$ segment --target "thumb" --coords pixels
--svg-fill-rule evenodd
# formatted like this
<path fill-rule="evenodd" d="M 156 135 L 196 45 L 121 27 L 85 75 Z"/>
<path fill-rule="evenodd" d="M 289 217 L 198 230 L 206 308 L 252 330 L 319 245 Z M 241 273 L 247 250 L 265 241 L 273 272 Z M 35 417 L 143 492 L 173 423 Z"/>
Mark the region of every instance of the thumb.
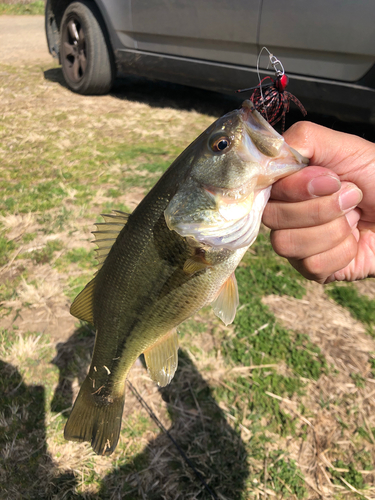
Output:
<path fill-rule="evenodd" d="M 339 167 L 341 163 L 350 157 L 352 161 L 357 157 L 361 156 L 364 150 L 368 148 L 368 143 L 363 139 L 356 136 L 332 130 L 322 126 L 309 122 L 298 122 L 293 125 L 285 132 L 284 137 L 287 143 L 303 155 L 310 159 L 310 165 L 327 167 L 333 170 L 339 175 L 343 173 Z"/>

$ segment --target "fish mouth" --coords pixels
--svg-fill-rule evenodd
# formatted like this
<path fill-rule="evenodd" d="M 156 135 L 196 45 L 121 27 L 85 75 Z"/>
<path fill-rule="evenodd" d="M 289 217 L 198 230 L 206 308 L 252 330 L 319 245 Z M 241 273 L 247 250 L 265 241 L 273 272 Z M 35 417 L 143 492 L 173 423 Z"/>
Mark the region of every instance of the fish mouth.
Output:
<path fill-rule="evenodd" d="M 223 248 L 231 251 L 250 246 L 254 241 L 258 233 L 262 215 L 265 206 L 270 196 L 271 186 L 268 188 L 252 192 L 241 206 L 233 201 L 226 205 L 221 204 L 218 210 L 221 220 L 205 224 L 201 222 L 186 222 L 180 221 L 172 227 L 167 223 L 168 227 L 175 230 L 180 235 L 186 237 L 191 238 L 203 245 L 219 248 Z M 207 190 L 206 192 L 212 196 L 216 196 Z M 224 211 L 227 206 L 228 212 Z"/>
<path fill-rule="evenodd" d="M 252 157 L 261 156 L 264 166 L 258 177 L 257 188 L 261 189 L 267 187 L 271 184 L 284 177 L 298 171 L 303 168 L 309 163 L 309 159 L 303 156 L 286 143 L 284 137 L 277 132 L 263 117 L 255 108 L 251 101 L 247 100 L 243 104 L 241 110 L 244 127 L 244 146 L 250 153 Z"/>
<path fill-rule="evenodd" d="M 249 197 L 249 193 L 251 193 L 254 189 L 256 182 L 255 178 L 251 178 L 248 182 L 244 183 L 238 187 L 232 188 L 221 188 L 216 186 L 210 185 L 203 185 L 202 187 L 206 193 L 218 200 L 222 201 L 227 204 L 237 203 L 242 201 Z"/>
<path fill-rule="evenodd" d="M 279 152 L 280 148 L 284 142 L 284 138 L 276 131 L 256 109 L 253 103 L 249 100 L 245 100 L 242 104 L 241 110 L 242 114 L 242 118 L 244 122 L 247 126 L 249 135 L 253 140 L 253 131 L 260 133 L 264 136 L 272 138 L 278 142 L 272 156 L 276 156 Z"/>
<path fill-rule="evenodd" d="M 250 181 L 238 188 L 234 188 L 232 189 L 203 186 L 204 191 L 212 198 L 216 206 L 216 209 L 222 218 L 224 223 L 229 222 L 232 224 L 246 215 L 251 211 L 255 198 L 257 194 L 254 189 L 256 179 L 251 179 Z"/>

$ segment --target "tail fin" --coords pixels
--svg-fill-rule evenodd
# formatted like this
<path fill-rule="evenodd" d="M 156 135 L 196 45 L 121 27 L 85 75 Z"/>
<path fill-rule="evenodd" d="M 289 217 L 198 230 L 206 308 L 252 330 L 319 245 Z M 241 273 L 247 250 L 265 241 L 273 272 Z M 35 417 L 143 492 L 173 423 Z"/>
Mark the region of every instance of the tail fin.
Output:
<path fill-rule="evenodd" d="M 75 441 L 90 441 L 93 449 L 98 455 L 110 455 L 115 449 L 118 443 L 121 426 L 122 414 L 125 400 L 124 391 L 121 397 L 114 398 L 97 393 L 93 395 L 92 383 L 88 376 L 83 383 L 64 430 L 64 435 L 65 439 Z"/>

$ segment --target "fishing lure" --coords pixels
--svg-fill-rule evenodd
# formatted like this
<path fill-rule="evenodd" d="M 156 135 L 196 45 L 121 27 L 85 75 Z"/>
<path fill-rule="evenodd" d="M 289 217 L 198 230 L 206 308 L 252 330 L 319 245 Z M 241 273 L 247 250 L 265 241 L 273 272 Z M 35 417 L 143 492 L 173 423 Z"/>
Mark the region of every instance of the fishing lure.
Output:
<path fill-rule="evenodd" d="M 260 82 L 256 87 L 238 90 L 237 92 L 242 92 L 254 90 L 250 98 L 256 109 L 272 126 L 282 120 L 282 132 L 285 132 L 285 125 L 286 115 L 289 111 L 291 101 L 298 106 L 304 117 L 308 113 L 298 98 L 286 90 L 289 80 L 282 64 L 274 55 L 270 53 L 266 47 L 263 47 L 259 54 L 258 58 L 257 69 Z M 269 55 L 269 60 L 275 71 L 275 79 L 267 76 L 260 81 L 259 70 L 259 60 L 263 50 L 267 51 Z"/>

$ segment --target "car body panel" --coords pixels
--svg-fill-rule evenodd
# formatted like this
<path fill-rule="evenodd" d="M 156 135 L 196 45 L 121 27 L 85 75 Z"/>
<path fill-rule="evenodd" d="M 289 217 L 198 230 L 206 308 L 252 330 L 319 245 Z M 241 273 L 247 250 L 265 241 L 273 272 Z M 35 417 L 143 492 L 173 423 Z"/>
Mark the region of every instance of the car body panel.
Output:
<path fill-rule="evenodd" d="M 297 96 L 308 110 L 332 114 L 340 118 L 375 123 L 375 47 L 371 42 L 375 37 L 375 3 L 370 0 L 359 0 L 355 3 L 341 0 L 311 0 L 307 2 L 296 0 L 209 0 L 203 2 L 196 0 L 91 0 L 98 8 L 111 45 L 118 76 L 131 74 L 233 94 L 236 89 L 254 86 L 259 83 L 256 65 L 258 53 L 264 44 L 282 61 L 291 81 L 287 89 Z M 71 0 L 46 0 L 46 28 L 49 51 L 59 57 L 59 29 L 63 11 Z M 262 76 L 275 74 L 271 68 L 267 68 L 268 57 L 261 57 Z"/>
<path fill-rule="evenodd" d="M 257 33 L 261 3 L 260 0 L 236 0 L 234 9 L 232 0 L 206 0 L 202 2 L 187 0 L 135 0 L 132 5 L 132 11 L 134 36 L 139 50 L 219 62 L 225 62 L 255 67 L 258 53 L 257 40 Z"/>
<path fill-rule="evenodd" d="M 96 0 L 96 3 L 105 21 L 107 26 L 110 26 L 109 33 L 111 37 L 112 45 L 114 49 L 119 48 L 128 48 L 133 49 L 138 48 L 132 35 L 133 31 L 132 2 L 131 0 Z"/>
<path fill-rule="evenodd" d="M 263 0 L 259 39 L 260 46 L 266 45 L 270 47 L 284 63 L 289 72 L 317 77 L 328 78 L 350 82 L 358 81 L 375 64 L 375 2 L 370 0 L 311 0 L 307 1 L 295 0 Z"/>

